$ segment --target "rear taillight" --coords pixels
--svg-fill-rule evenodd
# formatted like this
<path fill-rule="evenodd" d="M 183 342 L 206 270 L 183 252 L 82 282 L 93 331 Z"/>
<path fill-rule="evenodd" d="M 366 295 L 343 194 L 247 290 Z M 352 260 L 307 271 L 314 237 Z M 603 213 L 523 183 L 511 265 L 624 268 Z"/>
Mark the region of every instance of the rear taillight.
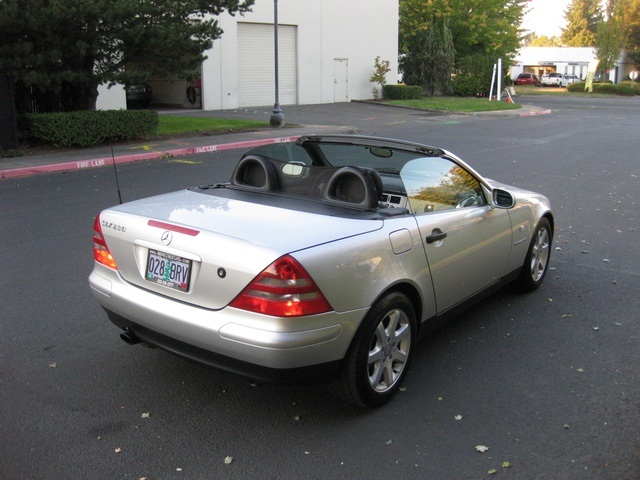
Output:
<path fill-rule="evenodd" d="M 117 270 L 117 266 L 106 244 L 100 225 L 99 216 L 96 216 L 94 223 L 94 233 L 93 237 L 94 245 L 94 258 L 96 262 L 113 269 Z"/>
<path fill-rule="evenodd" d="M 330 311 L 331 307 L 313 280 L 300 264 L 290 256 L 284 256 L 274 262 L 255 278 L 230 305 L 233 307 L 263 314 L 282 317 L 289 317 L 318 314 Z"/>

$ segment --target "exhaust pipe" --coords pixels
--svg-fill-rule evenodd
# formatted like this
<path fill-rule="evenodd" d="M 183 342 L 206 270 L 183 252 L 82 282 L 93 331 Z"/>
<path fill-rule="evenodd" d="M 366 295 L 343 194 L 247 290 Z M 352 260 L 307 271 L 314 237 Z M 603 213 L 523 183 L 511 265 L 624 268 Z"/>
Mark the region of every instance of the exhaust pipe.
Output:
<path fill-rule="evenodd" d="M 141 341 L 133 331 L 128 329 L 126 329 L 120 334 L 120 338 L 126 343 L 130 345 L 134 345 L 140 343 Z"/>

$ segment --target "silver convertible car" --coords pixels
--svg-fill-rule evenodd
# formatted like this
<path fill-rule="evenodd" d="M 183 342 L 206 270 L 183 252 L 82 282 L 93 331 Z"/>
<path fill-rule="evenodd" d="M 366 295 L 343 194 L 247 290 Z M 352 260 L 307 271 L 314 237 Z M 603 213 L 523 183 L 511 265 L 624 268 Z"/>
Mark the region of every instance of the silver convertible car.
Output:
<path fill-rule="evenodd" d="M 419 334 L 432 330 L 452 315 L 509 281 L 524 291 L 539 288 L 548 270 L 554 220 L 547 197 L 485 179 L 453 154 L 439 148 L 383 138 L 332 135 L 303 137 L 294 142 L 257 147 L 240 158 L 229 182 L 200 186 L 119 205 L 100 212 L 94 223 L 94 268 L 88 280 L 93 294 L 128 344 L 142 343 L 259 380 L 327 380 L 333 392 L 356 405 L 375 407 L 386 403 L 398 389 L 409 368 Z"/>

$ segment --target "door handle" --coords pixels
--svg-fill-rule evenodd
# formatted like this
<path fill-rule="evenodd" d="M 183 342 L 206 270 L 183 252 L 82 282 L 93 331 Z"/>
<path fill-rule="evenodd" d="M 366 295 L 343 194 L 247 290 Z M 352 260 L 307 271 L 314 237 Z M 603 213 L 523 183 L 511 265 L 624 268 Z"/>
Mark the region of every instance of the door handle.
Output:
<path fill-rule="evenodd" d="M 436 228 L 437 229 L 433 229 L 432 233 L 426 237 L 426 242 L 429 244 L 442 240 L 447 237 L 447 233 L 446 232 L 442 232 L 440 229 Z"/>

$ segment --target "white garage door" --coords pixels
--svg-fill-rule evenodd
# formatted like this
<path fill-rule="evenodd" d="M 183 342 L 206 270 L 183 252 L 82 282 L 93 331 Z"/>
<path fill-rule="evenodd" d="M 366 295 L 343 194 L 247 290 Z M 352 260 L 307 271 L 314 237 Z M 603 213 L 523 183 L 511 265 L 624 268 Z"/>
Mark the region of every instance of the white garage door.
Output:
<path fill-rule="evenodd" d="M 260 106 L 273 105 L 275 101 L 274 26 L 265 24 L 238 23 L 238 100 L 239 106 Z M 297 30 L 296 26 L 278 25 L 279 46 L 279 96 L 280 104 L 285 105 L 297 104 L 297 77 L 296 58 L 297 44 L 296 40 Z"/>

